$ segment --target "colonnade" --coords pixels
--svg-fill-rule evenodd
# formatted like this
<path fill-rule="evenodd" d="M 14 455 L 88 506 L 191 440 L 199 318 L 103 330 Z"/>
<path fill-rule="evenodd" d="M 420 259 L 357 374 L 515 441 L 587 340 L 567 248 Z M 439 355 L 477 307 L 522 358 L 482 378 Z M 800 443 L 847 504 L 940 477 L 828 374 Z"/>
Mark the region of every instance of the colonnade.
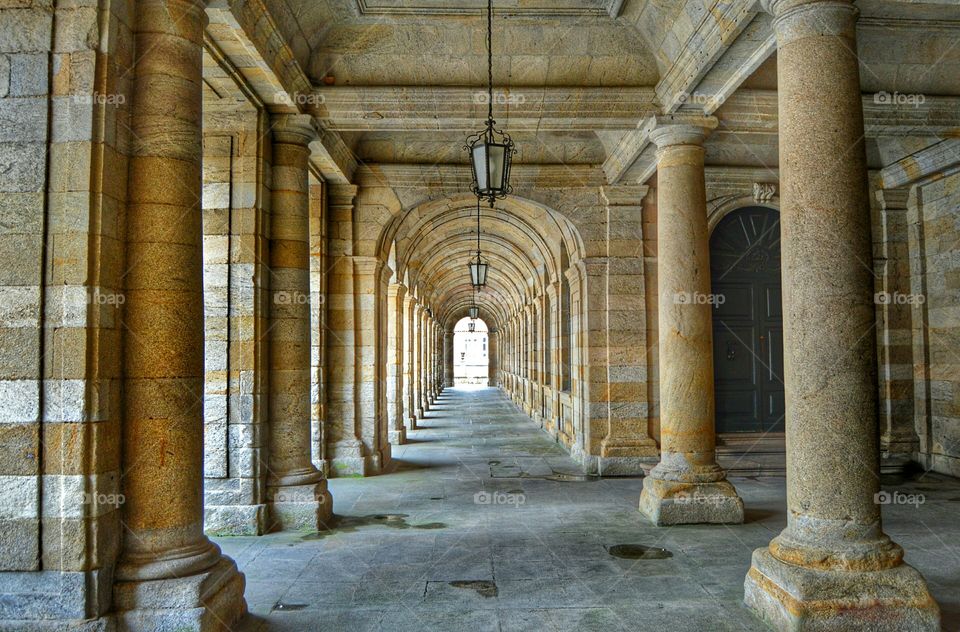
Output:
<path fill-rule="evenodd" d="M 572 451 L 583 451 L 584 445 L 577 443 L 577 437 L 582 437 L 580 408 L 583 386 L 573 375 L 580 360 L 577 330 L 571 325 L 579 320 L 570 310 L 580 310 L 580 296 L 585 265 L 577 260 L 562 272 L 568 281 L 550 280 L 542 293 L 529 299 L 526 304 L 516 309 L 504 325 L 490 338 L 491 364 L 496 360 L 496 369 L 490 370 L 495 384 L 502 387 L 517 405 L 547 432 Z"/>
<path fill-rule="evenodd" d="M 882 530 L 879 503 L 879 463 L 875 326 L 868 189 L 856 33 L 857 10 L 852 2 L 829 0 L 768 0 L 763 4 L 774 16 L 778 50 L 782 256 L 787 448 L 788 526 L 766 547 L 756 550 L 745 584 L 745 602 L 760 616 L 780 629 L 939 629 L 939 612 L 921 575 L 903 562 L 903 552 Z M 660 435 L 660 460 L 644 480 L 639 509 L 657 524 L 743 522 L 744 504 L 716 461 L 712 323 L 710 300 L 690 300 L 711 293 L 703 141 L 718 122 L 710 117 L 677 113 L 653 118 L 646 129 L 658 149 L 657 208 Z M 541 366 L 565 372 L 576 366 L 578 346 L 551 330 L 552 358 L 543 358 L 543 313 L 534 299 L 521 307 L 505 327 L 499 351 L 507 362 L 500 381 L 523 411 L 540 423 Z M 565 418 L 543 425 L 562 440 Z M 557 359 L 566 343 L 574 353 L 570 366 Z M 579 262 L 590 281 L 592 261 Z M 573 265 L 570 283 L 582 280 Z M 550 387 L 564 381 L 551 374 Z M 593 402 L 582 402 L 588 416 Z"/>
<path fill-rule="evenodd" d="M 903 551 L 882 530 L 880 510 L 873 288 L 863 120 L 853 3 L 843 0 L 765 0 L 775 19 L 778 59 L 785 377 L 787 400 L 787 528 L 755 553 L 745 584 L 746 604 L 781 629 L 938 629 L 939 615 L 922 576 L 903 562 Z M 96 419 L 82 441 L 99 449 L 92 461 L 98 483 L 117 479 L 123 506 L 97 508 L 88 525 L 62 521 L 60 533 L 44 524 L 43 554 L 14 570 L 62 578 L 46 563 L 77 564 L 84 600 L 70 618 L 82 621 L 115 611 L 123 629 L 219 629 L 243 615 L 243 577 L 204 533 L 204 312 L 202 203 L 203 48 L 207 1 L 141 0 L 132 26 L 136 55 L 129 111 L 130 140 L 122 228 L 115 245 L 122 267 L 122 343 L 113 366 L 94 367 L 119 376 L 123 390 L 107 396 L 122 412 Z M 326 182 L 320 213 L 311 205 L 311 145 L 319 138 L 311 115 L 265 110 L 269 220 L 254 229 L 270 268 L 255 290 L 266 297 L 257 314 L 265 320 L 252 364 L 263 377 L 266 419 L 236 425 L 229 449 L 246 459 L 226 459 L 224 481 L 237 483 L 228 502 L 253 508 L 251 532 L 324 528 L 333 510 L 326 477 L 377 474 L 389 467 L 392 446 L 404 443 L 452 380 L 452 338 L 421 288 L 359 245 L 356 184 Z M 659 451 L 650 430 L 644 341 L 642 252 L 596 251 L 568 254 L 489 331 L 490 380 L 507 391 L 520 408 L 586 464 L 616 464 L 621 453 L 656 463 L 643 483 L 639 507 L 656 524 L 742 522 L 744 503 L 716 461 L 710 303 L 687 298 L 710 293 L 703 142 L 717 120 L 677 113 L 654 118 L 647 132 L 658 148 L 657 204 Z M 635 213 L 646 188 L 604 190 L 605 230 Z M 312 299 L 311 268 L 321 258 L 325 289 L 322 306 Z M 314 222 L 323 224 L 324 247 L 314 253 Z M 207 529 L 232 534 L 230 520 Z M 322 388 L 310 376 L 321 366 Z M 92 348 L 99 330 L 82 339 Z M 318 438 L 311 433 L 312 420 L 323 429 Z"/>

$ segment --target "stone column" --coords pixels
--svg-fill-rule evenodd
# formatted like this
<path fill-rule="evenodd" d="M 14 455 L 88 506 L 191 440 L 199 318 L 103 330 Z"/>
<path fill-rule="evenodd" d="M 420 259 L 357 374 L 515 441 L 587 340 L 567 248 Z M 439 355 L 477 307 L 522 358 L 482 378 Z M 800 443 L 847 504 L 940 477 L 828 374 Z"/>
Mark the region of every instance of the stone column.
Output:
<path fill-rule="evenodd" d="M 390 444 L 399 445 L 406 443 L 406 430 L 404 424 L 404 377 L 403 372 L 404 346 L 404 315 L 406 288 L 398 284 L 391 284 L 388 289 L 387 376 L 387 384 L 386 388 L 388 421 L 390 425 L 389 434 Z"/>
<path fill-rule="evenodd" d="M 428 395 L 431 406 L 435 403 L 436 395 L 436 359 L 437 339 L 435 323 L 431 317 L 428 322 L 429 343 L 428 356 Z"/>
<path fill-rule="evenodd" d="M 903 550 L 882 531 L 879 492 L 875 320 L 864 133 L 856 36 L 856 9 L 851 1 L 765 1 L 775 18 L 778 53 L 784 349 L 785 361 L 788 525 L 767 547 L 756 550 L 745 584 L 745 602 L 761 617 L 781 630 L 939 630 L 939 612 L 921 575 L 903 562 Z"/>
<path fill-rule="evenodd" d="M 436 361 L 436 388 L 437 398 L 442 393 L 444 386 L 444 371 L 445 367 L 444 356 L 444 333 L 442 328 L 436 321 L 434 324 L 435 331 L 436 349 L 435 355 Z"/>
<path fill-rule="evenodd" d="M 430 410 L 429 379 L 428 377 L 430 365 L 429 358 L 430 342 L 429 323 L 429 318 L 425 307 L 420 312 L 420 329 L 421 347 L 420 352 L 419 389 L 421 414 L 417 416 L 423 418 L 423 413 Z"/>
<path fill-rule="evenodd" d="M 353 203 L 358 188 L 352 185 L 331 185 L 328 192 L 328 207 L 329 241 L 326 308 L 327 314 L 327 360 L 327 446 L 332 475 L 340 474 L 365 475 L 367 458 L 357 425 L 356 356 L 354 266 L 352 252 Z"/>
<path fill-rule="evenodd" d="M 431 329 L 433 333 L 433 384 L 431 385 L 435 401 L 440 395 L 440 390 L 443 385 L 443 334 L 435 321 L 433 321 Z"/>
<path fill-rule="evenodd" d="M 658 145 L 659 347 L 661 421 L 661 460 L 645 479 L 639 509 L 658 525 L 701 523 L 739 523 L 743 521 L 743 503 L 715 460 L 715 413 L 714 398 L 711 284 L 705 186 L 703 140 L 716 123 L 714 118 L 673 116 L 657 118 L 650 137 Z"/>
<path fill-rule="evenodd" d="M 414 409 L 417 422 L 423 420 L 424 414 L 422 392 L 423 340 L 422 324 L 423 316 L 423 307 L 418 301 L 414 306 L 413 319 L 414 351 L 412 370 L 413 370 L 412 379 L 413 386 L 412 391 L 414 402 Z"/>
<path fill-rule="evenodd" d="M 391 447 L 385 436 L 387 425 L 383 416 L 384 400 L 381 389 L 384 381 L 382 349 L 386 344 L 381 344 L 380 336 L 383 331 L 379 308 L 383 294 L 384 274 L 389 271 L 376 257 L 354 256 L 354 310 L 356 369 L 355 377 L 356 399 L 356 427 L 366 458 L 365 474 L 378 474 L 389 463 L 391 456 Z"/>
<path fill-rule="evenodd" d="M 245 613 L 244 582 L 235 565 L 203 534 L 203 437 L 204 335 L 202 277 L 201 170 L 202 47 L 205 24 L 204 2 L 193 0 L 143 0 L 137 3 L 134 29 L 137 55 L 130 122 L 133 141 L 129 156 L 124 327 L 124 384 L 122 445 L 123 541 L 120 560 L 115 570 L 114 607 L 127 629 L 211 629 L 234 622 Z"/>
<path fill-rule="evenodd" d="M 498 331 L 494 329 L 490 329 L 488 333 L 488 386 L 493 387 L 497 387 L 500 381 L 499 374 L 500 370 L 499 365 L 499 338 Z"/>
<path fill-rule="evenodd" d="M 454 387 L 454 334 L 452 330 L 444 333 L 444 383 L 446 387 Z"/>
<path fill-rule="evenodd" d="M 912 454 L 920 449 L 915 425 L 914 369 L 912 347 L 913 309 L 919 301 L 911 293 L 908 210 L 909 188 L 876 190 L 872 215 L 875 281 L 875 297 L 878 331 L 878 359 L 880 394 L 879 406 L 881 469 L 882 473 L 903 473 L 912 461 Z"/>
<path fill-rule="evenodd" d="M 445 384 L 444 372 L 445 370 L 445 363 L 444 356 L 445 352 L 444 341 L 444 332 L 439 323 L 435 323 L 436 355 L 436 390 L 438 398 L 442 392 Z"/>
<path fill-rule="evenodd" d="M 312 463 L 310 417 L 310 282 L 308 161 L 310 153 L 308 145 L 316 136 L 310 115 L 282 115 L 273 118 L 272 183 L 270 237 L 270 274 L 271 292 L 269 336 L 268 401 L 269 450 L 267 486 L 267 499 L 269 503 L 269 531 L 283 529 L 319 528 L 331 515 L 331 501 L 325 479 Z"/>
<path fill-rule="evenodd" d="M 541 339 L 543 330 L 543 294 L 533 298 L 530 317 L 531 333 L 531 416 L 534 422 L 542 427 L 544 422 L 543 414 L 542 367 L 542 360 L 541 356 L 543 348 Z"/>
<path fill-rule="evenodd" d="M 656 443 L 649 433 L 649 408 L 647 398 L 647 363 L 646 312 L 642 307 L 647 288 L 644 271 L 642 209 L 641 203 L 648 191 L 647 186 L 613 186 L 603 188 L 602 194 L 605 204 L 607 223 L 607 247 L 605 289 L 605 343 L 602 355 L 602 375 L 596 376 L 592 372 L 597 359 L 591 348 L 591 385 L 603 383 L 607 393 L 609 419 L 599 447 L 599 470 L 605 474 L 641 474 L 645 465 L 657 462 L 659 457 Z"/>
<path fill-rule="evenodd" d="M 403 299 L 404 311 L 404 349 L 403 390 L 405 401 L 404 409 L 408 430 L 417 430 L 417 404 L 415 370 L 416 337 L 415 322 L 417 305 L 414 298 L 408 293 Z"/>
<path fill-rule="evenodd" d="M 583 333 L 586 329 L 585 318 L 585 304 L 589 299 L 584 299 L 585 293 L 586 265 L 582 259 L 574 259 L 564 273 L 567 281 L 570 302 L 569 317 L 570 336 L 563 336 L 569 351 L 569 381 L 568 390 L 571 403 L 571 416 L 563 421 L 557 432 L 557 439 L 571 450 L 572 456 L 582 463 L 586 461 L 588 434 L 582 411 L 587 410 L 588 404 L 584 401 L 585 375 L 589 360 L 585 352 L 589 351 L 589 344 L 584 344 Z"/>
<path fill-rule="evenodd" d="M 607 320 L 608 316 L 606 294 L 608 261 L 606 257 L 589 257 L 583 260 L 586 296 L 585 307 L 587 324 L 585 333 L 588 356 L 584 372 L 585 422 L 587 426 L 586 449 L 581 461 L 587 471 L 596 472 L 603 466 L 599 462 L 598 455 L 601 450 L 601 442 L 607 434 L 611 422 L 609 392 L 607 383 L 608 355 Z"/>

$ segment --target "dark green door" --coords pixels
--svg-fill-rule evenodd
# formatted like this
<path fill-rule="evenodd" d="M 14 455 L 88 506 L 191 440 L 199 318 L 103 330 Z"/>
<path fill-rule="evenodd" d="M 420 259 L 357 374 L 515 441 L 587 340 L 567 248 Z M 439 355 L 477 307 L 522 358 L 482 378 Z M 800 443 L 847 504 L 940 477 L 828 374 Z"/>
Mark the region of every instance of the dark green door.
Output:
<path fill-rule="evenodd" d="M 731 212 L 717 225 L 711 237 L 711 265 L 712 291 L 715 296 L 713 316 L 716 411 L 717 433 L 746 432 L 782 432 L 784 427 L 784 405 L 779 212 L 764 207 L 751 207 Z"/>

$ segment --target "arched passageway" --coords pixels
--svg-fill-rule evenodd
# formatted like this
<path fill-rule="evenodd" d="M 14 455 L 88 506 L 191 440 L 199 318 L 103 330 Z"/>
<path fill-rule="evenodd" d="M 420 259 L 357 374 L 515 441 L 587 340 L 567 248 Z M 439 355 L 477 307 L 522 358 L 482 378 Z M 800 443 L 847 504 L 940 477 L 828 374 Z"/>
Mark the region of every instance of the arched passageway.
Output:
<path fill-rule="evenodd" d="M 640 0 L 339 0 L 20 2 L 0 2 L 0 59 L 0 192 L 0 629 L 167 630 L 757 629 L 761 619 L 782 630 L 882 628 L 891 632 L 956 629 L 960 599 L 955 511 L 960 465 L 960 275 L 956 131 L 960 126 L 960 24 L 944 0 L 917 2 L 831 0 L 663 2 Z M 478 208 L 464 141 L 492 111 L 517 148 L 506 198 Z M 487 383 L 456 387 L 457 324 L 475 306 L 487 328 Z M 492 269 L 478 295 L 465 267 L 480 249 Z M 922 469 L 923 486 L 906 477 L 882 490 L 880 473 Z M 752 458 L 779 449 L 780 470 Z"/>

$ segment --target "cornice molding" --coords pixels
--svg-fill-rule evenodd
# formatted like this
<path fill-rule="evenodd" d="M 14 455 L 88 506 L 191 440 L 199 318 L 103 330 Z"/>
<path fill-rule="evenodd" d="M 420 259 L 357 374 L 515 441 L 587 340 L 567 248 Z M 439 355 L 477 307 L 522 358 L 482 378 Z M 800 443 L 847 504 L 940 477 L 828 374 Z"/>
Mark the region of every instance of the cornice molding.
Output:
<path fill-rule="evenodd" d="M 379 16 L 390 15 L 444 16 L 485 15 L 487 3 L 478 1 L 458 0 L 356 0 L 357 9 L 361 15 Z M 494 6 L 494 14 L 530 17 L 571 17 L 608 16 L 614 18 L 618 17 L 624 0 L 594 0 L 594 6 L 582 6 L 583 2 L 571 2 L 563 0 L 544 0 L 539 4 L 529 3 L 520 6 L 502 7 Z"/>

